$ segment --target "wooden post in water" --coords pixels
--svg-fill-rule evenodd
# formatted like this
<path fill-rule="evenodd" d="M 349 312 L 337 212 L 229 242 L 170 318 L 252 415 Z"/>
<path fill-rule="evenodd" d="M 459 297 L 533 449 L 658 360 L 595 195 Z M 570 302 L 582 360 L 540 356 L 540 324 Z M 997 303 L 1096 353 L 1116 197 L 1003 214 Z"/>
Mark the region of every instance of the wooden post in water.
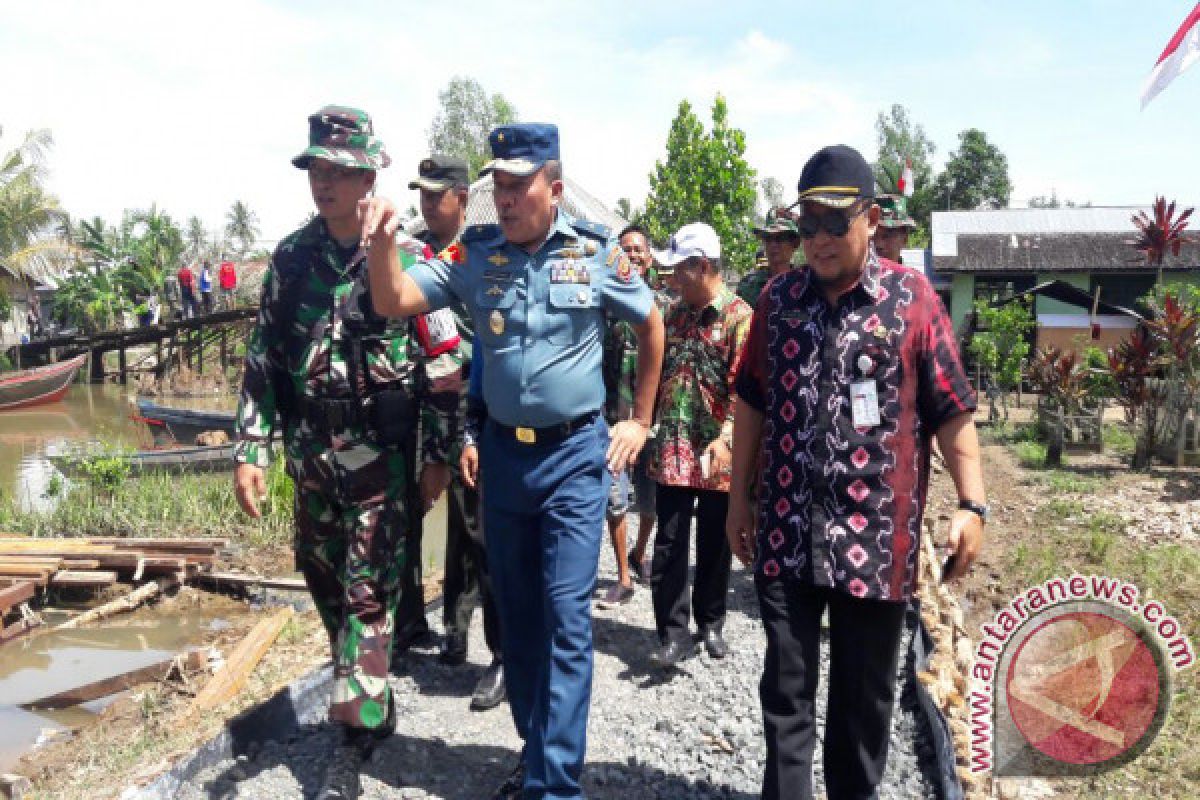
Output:
<path fill-rule="evenodd" d="M 204 370 L 204 352 L 205 348 L 203 322 L 197 326 L 195 333 L 198 347 L 198 365 L 197 374 L 202 375 Z"/>
<path fill-rule="evenodd" d="M 104 379 L 103 352 L 100 347 L 94 347 L 89 350 L 89 383 L 102 383 Z"/>
<path fill-rule="evenodd" d="M 220 364 L 222 371 L 228 369 L 228 325 L 223 325 L 220 329 Z"/>
<path fill-rule="evenodd" d="M 118 349 L 118 358 L 119 382 L 124 386 L 127 382 L 127 363 L 126 340 L 122 336 Z"/>

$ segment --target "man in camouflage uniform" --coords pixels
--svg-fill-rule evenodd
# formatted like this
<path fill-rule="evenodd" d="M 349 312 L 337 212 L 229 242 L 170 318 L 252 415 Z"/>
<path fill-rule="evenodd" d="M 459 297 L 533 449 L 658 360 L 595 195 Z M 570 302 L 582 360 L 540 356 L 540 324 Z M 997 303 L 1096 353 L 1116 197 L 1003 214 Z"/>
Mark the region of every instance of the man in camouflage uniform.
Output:
<path fill-rule="evenodd" d="M 464 481 L 457 467 L 459 455 L 456 451 L 450 460 L 453 476 L 449 490 L 443 595 L 443 621 L 445 634 L 439 659 L 448 666 L 460 666 L 466 662 L 468 630 L 475 608 L 482 605 L 485 643 L 492 654 L 492 661 L 479 680 L 472 694 L 470 709 L 480 711 L 492 709 L 505 699 L 505 687 L 500 650 L 499 623 L 487 567 L 479 494 L 475 486 Z M 465 160 L 440 154 L 433 154 L 419 163 L 417 177 L 409 182 L 408 189 L 420 191 L 420 209 L 427 228 L 416 236 L 438 254 L 457 242 L 465 224 L 469 188 L 468 166 Z M 469 315 L 461 303 L 450 307 L 461 340 L 459 366 L 463 379 L 459 414 L 466 414 L 467 380 L 470 370 L 474 331 Z M 457 451 L 462 444 L 457 442 L 451 446 Z"/>
<path fill-rule="evenodd" d="M 907 200 L 903 195 L 884 194 L 876 197 L 875 201 L 881 210 L 881 219 L 872 240 L 877 256 L 902 264 L 901 252 L 907 246 L 909 236 L 917 225 L 907 212 Z"/>
<path fill-rule="evenodd" d="M 307 171 L 318 216 L 278 244 L 265 279 L 259 316 L 249 343 L 238 417 L 235 483 L 238 500 L 247 513 L 257 518 L 270 454 L 269 440 L 278 423 L 282 428 L 287 467 L 295 485 L 295 556 L 330 638 L 335 671 L 329 718 L 339 726 L 339 741 L 318 797 L 325 800 L 358 796 L 358 770 L 376 740 L 389 734 L 394 726 L 394 705 L 387 679 L 401 575 L 405 567 L 402 539 L 413 517 L 445 487 L 447 444 L 457 437 L 458 373 L 435 375 L 420 365 L 458 346 L 452 323 L 429 317 L 391 321 L 376 315 L 368 292 L 366 250 L 361 239 L 360 204 L 373 190 L 376 171 L 390 163 L 364 111 L 330 105 L 310 117 L 310 145 L 292 164 Z M 420 406 L 424 467 L 418 496 L 412 444 Z M 399 243 L 403 260 L 410 264 L 429 251 L 417 241 L 408 239 Z"/>
<path fill-rule="evenodd" d="M 762 290 L 772 278 L 793 268 L 792 260 L 801 242 L 796 223 L 786 215 L 780 214 L 777 208 L 768 212 L 764 226 L 754 228 L 754 233 L 759 237 L 765 257 L 765 262 L 752 271 L 745 274 L 738 284 L 736 294 L 752 307 L 756 305 Z"/>

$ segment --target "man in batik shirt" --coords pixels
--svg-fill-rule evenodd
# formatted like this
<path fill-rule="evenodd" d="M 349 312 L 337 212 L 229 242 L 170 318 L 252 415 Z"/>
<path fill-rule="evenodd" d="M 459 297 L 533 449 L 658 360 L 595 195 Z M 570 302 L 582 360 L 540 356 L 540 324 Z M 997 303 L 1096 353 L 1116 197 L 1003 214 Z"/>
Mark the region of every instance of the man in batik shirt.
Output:
<path fill-rule="evenodd" d="M 665 322 L 667 340 L 657 404 L 656 431 L 649 470 L 657 485 L 658 532 L 655 539 L 651 583 L 659 647 L 652 655 L 652 662 L 667 669 L 693 653 L 699 639 L 712 658 L 722 658 L 728 653 L 722 634 L 732 556 L 724 532 L 730 480 L 733 383 L 740 354 L 753 312 L 748 305 L 725 286 L 720 276 L 720 242 L 714 230 L 705 223 L 684 225 L 655 259 L 673 270 L 680 299 L 669 311 Z M 692 518 L 697 520 L 696 567 L 690 606 L 699 632 L 694 639 L 689 630 L 688 558 Z"/>
<path fill-rule="evenodd" d="M 973 415 L 976 400 L 957 354 L 952 326 L 935 292 L 922 273 L 876 257 L 869 240 L 879 221 L 872 170 L 857 151 L 840 145 L 821 149 L 805 166 L 798 185 L 802 210 L 797 222 L 808 265 L 769 282 L 758 302 L 737 381 L 736 424 L 728 533 L 735 555 L 753 568 L 767 644 L 760 694 L 767 747 L 763 799 L 811 798 L 821 616 L 829 609 L 830 679 L 824 746 L 825 789 L 829 798 L 873 798 L 886 764 L 898 655 L 905 611 L 915 588 L 931 439 L 936 436 L 961 500 L 948 534 L 955 557 L 948 578 L 961 577 L 979 550 L 986 508 Z M 749 489 L 757 483 L 757 516 L 751 510 Z"/>

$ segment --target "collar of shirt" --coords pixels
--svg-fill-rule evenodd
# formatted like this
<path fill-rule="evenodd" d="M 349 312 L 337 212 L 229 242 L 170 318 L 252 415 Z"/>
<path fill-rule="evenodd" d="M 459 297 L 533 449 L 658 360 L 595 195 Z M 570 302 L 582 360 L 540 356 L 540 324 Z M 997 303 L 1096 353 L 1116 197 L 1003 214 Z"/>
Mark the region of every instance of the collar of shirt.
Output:
<path fill-rule="evenodd" d="M 872 303 L 878 301 L 882 269 L 882 265 L 875 252 L 874 247 L 869 247 L 864 268 L 856 285 L 838 301 L 856 294 L 867 302 Z M 820 292 L 818 287 L 812 276 L 812 271 L 809 266 L 802 267 L 804 284 L 803 293 L 815 293 L 821 300 L 825 301 L 824 294 Z"/>
<path fill-rule="evenodd" d="M 726 285 L 722 284 L 711 301 L 702 308 L 697 309 L 681 301 L 680 308 L 690 317 L 694 317 L 701 326 L 709 326 L 719 320 L 722 312 L 735 296 L 733 292 Z"/>

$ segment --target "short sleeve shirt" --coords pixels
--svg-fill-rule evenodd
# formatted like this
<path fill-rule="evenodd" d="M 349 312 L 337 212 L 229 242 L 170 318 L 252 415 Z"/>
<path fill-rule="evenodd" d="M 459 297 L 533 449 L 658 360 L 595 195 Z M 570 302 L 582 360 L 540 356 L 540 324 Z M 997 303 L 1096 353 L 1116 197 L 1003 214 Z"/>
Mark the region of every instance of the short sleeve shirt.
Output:
<path fill-rule="evenodd" d="M 772 279 L 758 301 L 736 386 L 740 398 L 763 414 L 756 573 L 765 578 L 783 578 L 844 591 L 855 597 L 904 602 L 915 590 L 921 519 L 926 497 L 930 438 L 952 416 L 975 410 L 976 398 L 961 364 L 949 316 L 924 275 L 871 254 L 859 284 L 831 306 L 805 267 Z M 878 398 L 880 425 L 856 427 L 851 413 L 851 386 L 864 380 L 874 384 Z"/>
<path fill-rule="evenodd" d="M 653 306 L 653 295 L 606 228 L 572 218 L 560 209 L 545 241 L 534 254 L 506 241 L 498 225 L 473 226 L 438 259 L 421 262 L 409 272 L 434 310 L 461 301 L 471 316 L 475 330 L 474 359 L 483 358 L 483 397 L 491 416 L 504 425 L 540 427 L 564 423 L 590 412 L 604 409 L 605 389 L 601 367 L 606 314 L 636 324 L 643 323 Z"/>

